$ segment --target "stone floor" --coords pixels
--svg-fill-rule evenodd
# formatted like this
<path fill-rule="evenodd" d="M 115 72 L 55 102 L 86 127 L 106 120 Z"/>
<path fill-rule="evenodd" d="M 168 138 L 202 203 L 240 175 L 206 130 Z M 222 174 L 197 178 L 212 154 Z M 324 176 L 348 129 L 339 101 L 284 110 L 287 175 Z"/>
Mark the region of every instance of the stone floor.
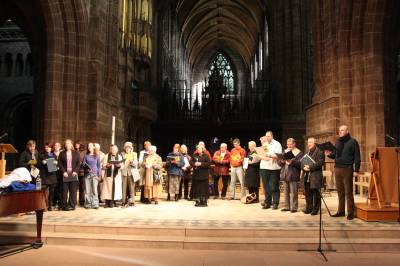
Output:
<path fill-rule="evenodd" d="M 192 201 L 182 200 L 178 202 L 169 202 L 161 200 L 159 205 L 146 205 L 137 203 L 135 207 L 127 208 L 118 208 L 108 209 L 100 208 L 97 210 L 91 209 L 77 208 L 77 210 L 69 212 L 53 211 L 44 213 L 44 224 L 84 224 L 89 225 L 94 224 L 108 226 L 151 226 L 174 227 L 192 227 L 225 228 L 246 227 L 251 228 L 274 227 L 317 227 L 319 224 L 319 216 L 306 215 L 301 212 L 293 213 L 282 212 L 279 210 L 262 210 L 260 204 L 254 204 L 244 205 L 240 201 L 236 200 L 229 201 L 225 200 L 216 200 L 210 199 L 208 208 L 197 208 Z M 357 219 L 348 222 L 345 217 L 337 218 L 331 218 L 323 204 L 323 219 L 325 227 L 366 227 L 400 227 L 398 223 L 384 222 L 375 223 L 367 222 Z M 22 216 L 13 216 L 0 218 L 0 222 L 35 223 L 35 215 L 24 215 Z M 325 195 L 325 200 L 332 213 L 336 213 L 337 197 L 335 193 Z M 300 204 L 299 209 L 304 208 L 304 199 L 300 199 Z M 356 202 L 364 201 L 364 199 L 356 198 Z"/>
<path fill-rule="evenodd" d="M 382 266 L 399 265 L 400 258 L 400 254 L 396 253 L 336 253 L 330 252 L 326 254 L 328 262 L 325 262 L 322 256 L 316 252 L 272 252 L 250 251 L 230 251 L 190 250 L 169 250 L 113 248 L 107 248 L 93 247 L 47 245 L 38 250 L 30 250 L 0 259 L 0 265 L 15 266 L 23 265 L 36 266 L 50 265 L 83 266 L 99 265 L 110 266 L 130 265 L 145 266 L 162 266 L 166 265 L 179 266 L 189 265 L 194 266 L 242 266 L 249 265 L 253 266 L 282 265 L 294 265 L 298 266 L 305 265 L 309 266 L 316 265 L 339 265 L 343 266 L 348 265 L 354 266 L 377 265 Z"/>

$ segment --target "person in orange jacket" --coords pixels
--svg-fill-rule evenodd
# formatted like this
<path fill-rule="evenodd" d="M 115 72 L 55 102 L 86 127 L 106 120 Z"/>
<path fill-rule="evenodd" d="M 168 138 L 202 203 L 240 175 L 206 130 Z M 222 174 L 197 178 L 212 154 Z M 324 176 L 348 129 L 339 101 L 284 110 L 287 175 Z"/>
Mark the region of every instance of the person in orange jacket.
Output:
<path fill-rule="evenodd" d="M 241 187 L 241 196 L 240 198 L 244 197 L 246 194 L 244 183 L 244 176 L 243 163 L 244 159 L 246 156 L 246 152 L 240 145 L 240 140 L 236 138 L 233 141 L 234 148 L 231 150 L 230 155 L 231 177 L 231 181 L 230 186 L 231 190 L 231 196 L 227 199 L 235 199 L 235 194 L 237 178 L 239 180 Z"/>

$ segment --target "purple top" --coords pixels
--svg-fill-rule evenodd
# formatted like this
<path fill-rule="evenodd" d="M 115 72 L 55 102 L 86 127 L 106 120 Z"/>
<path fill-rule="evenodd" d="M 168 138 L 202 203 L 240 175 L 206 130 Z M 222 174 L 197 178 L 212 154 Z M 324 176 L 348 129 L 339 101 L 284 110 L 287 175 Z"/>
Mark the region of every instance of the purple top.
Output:
<path fill-rule="evenodd" d="M 98 155 L 95 157 L 94 155 L 86 154 L 84 157 L 84 162 L 89 165 L 92 171 L 92 173 L 94 173 L 99 177 L 101 174 L 101 169 L 100 156 Z"/>

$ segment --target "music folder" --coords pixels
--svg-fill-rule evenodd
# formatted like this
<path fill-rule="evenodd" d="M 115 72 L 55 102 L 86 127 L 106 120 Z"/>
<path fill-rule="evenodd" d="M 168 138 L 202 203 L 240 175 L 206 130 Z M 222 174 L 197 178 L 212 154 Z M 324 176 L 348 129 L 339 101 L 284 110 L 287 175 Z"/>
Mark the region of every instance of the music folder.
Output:
<path fill-rule="evenodd" d="M 329 142 L 325 142 L 320 144 L 316 144 L 318 148 L 324 151 L 332 151 L 332 152 L 336 150 L 336 148 L 332 143 L 328 141 Z"/>
<path fill-rule="evenodd" d="M 55 163 L 55 159 L 53 158 L 50 158 L 46 159 L 47 163 L 46 162 L 48 172 L 50 173 L 52 172 L 56 172 L 58 170 Z"/>
<path fill-rule="evenodd" d="M 300 159 L 302 165 L 308 165 L 310 166 L 316 163 L 314 159 L 313 159 L 307 154 L 306 154 L 302 157 L 301 161 Z"/>

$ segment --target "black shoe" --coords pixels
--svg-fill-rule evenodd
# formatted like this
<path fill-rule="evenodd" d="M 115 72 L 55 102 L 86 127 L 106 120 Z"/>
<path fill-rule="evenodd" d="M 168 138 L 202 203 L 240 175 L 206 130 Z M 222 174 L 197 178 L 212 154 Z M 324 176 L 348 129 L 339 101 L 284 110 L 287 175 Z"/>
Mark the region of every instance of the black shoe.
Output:
<path fill-rule="evenodd" d="M 275 210 L 277 210 L 278 209 L 278 205 L 274 204 L 272 209 Z"/>
<path fill-rule="evenodd" d="M 179 196 L 177 195 L 175 195 L 175 200 L 176 202 L 179 201 Z"/>
<path fill-rule="evenodd" d="M 344 217 L 345 215 L 345 213 L 341 213 L 337 212 L 337 213 L 332 215 L 332 217 Z"/>
<path fill-rule="evenodd" d="M 347 216 L 347 220 L 353 220 L 354 218 L 354 214 L 350 214 Z"/>
<path fill-rule="evenodd" d="M 313 211 L 309 210 L 306 209 L 301 211 L 305 214 L 309 214 Z"/>
<path fill-rule="evenodd" d="M 199 207 L 201 203 L 200 201 L 196 201 L 195 205 L 193 206 Z"/>
<path fill-rule="evenodd" d="M 282 212 L 287 212 L 291 210 L 287 208 L 286 208 L 281 209 Z"/>
<path fill-rule="evenodd" d="M 289 212 L 293 213 L 297 213 L 297 210 L 294 209 Z"/>
<path fill-rule="evenodd" d="M 271 208 L 271 205 L 267 204 L 266 204 L 262 206 L 262 209 L 267 209 Z"/>
<path fill-rule="evenodd" d="M 314 216 L 318 214 L 318 211 L 312 211 L 311 214 L 312 215 Z"/>
<path fill-rule="evenodd" d="M 71 211 L 71 209 L 67 207 L 63 207 L 62 210 L 65 211 Z"/>
<path fill-rule="evenodd" d="M 167 201 L 170 201 L 170 194 L 168 194 L 167 199 Z"/>

